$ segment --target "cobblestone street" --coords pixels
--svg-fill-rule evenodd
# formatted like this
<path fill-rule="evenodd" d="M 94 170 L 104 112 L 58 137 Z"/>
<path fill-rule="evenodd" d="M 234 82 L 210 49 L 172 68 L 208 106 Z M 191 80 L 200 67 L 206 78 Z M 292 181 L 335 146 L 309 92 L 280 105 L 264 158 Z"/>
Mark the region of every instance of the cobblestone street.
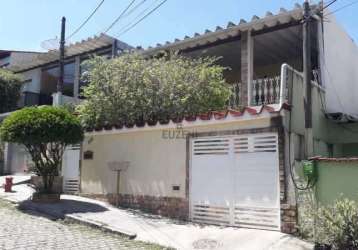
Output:
<path fill-rule="evenodd" d="M 75 250 L 80 249 L 141 249 L 164 249 L 158 246 L 128 239 L 120 236 L 104 232 L 100 230 L 77 224 L 67 224 L 60 222 L 50 220 L 35 214 L 28 214 L 18 210 L 13 206 L 0 200 L 0 249 L 71 249 Z"/>

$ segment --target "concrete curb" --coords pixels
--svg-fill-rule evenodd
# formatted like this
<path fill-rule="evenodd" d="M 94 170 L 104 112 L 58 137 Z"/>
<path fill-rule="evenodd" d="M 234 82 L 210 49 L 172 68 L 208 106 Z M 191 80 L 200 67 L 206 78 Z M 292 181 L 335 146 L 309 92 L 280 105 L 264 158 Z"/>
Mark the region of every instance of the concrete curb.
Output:
<path fill-rule="evenodd" d="M 102 223 L 96 222 L 74 215 L 67 215 L 55 211 L 51 211 L 45 208 L 40 208 L 42 207 L 34 205 L 31 203 L 24 203 L 20 201 L 15 200 L 3 197 L 0 197 L 3 200 L 11 203 L 16 205 L 21 210 L 28 211 L 32 211 L 43 215 L 48 218 L 52 220 L 56 220 L 61 219 L 67 222 L 77 223 L 80 224 L 103 230 L 104 232 L 108 232 L 110 233 L 127 237 L 130 239 L 135 239 L 137 236 L 137 234 L 127 230 L 123 229 L 115 228 Z"/>
<path fill-rule="evenodd" d="M 46 217 L 47 217 L 53 220 L 64 219 L 65 217 L 63 214 L 58 212 L 49 210 L 32 204 L 30 203 L 20 203 L 22 202 L 18 203 L 18 208 L 21 210 L 26 211 L 33 211 L 37 213 L 42 214 Z"/>
<path fill-rule="evenodd" d="M 96 222 L 89 220 L 87 220 L 83 218 L 79 218 L 78 216 L 70 215 L 65 215 L 65 220 L 70 222 L 74 222 L 103 230 L 103 231 L 128 237 L 130 239 L 132 239 L 136 238 L 137 234 L 123 229 L 114 228 L 102 223 Z"/>

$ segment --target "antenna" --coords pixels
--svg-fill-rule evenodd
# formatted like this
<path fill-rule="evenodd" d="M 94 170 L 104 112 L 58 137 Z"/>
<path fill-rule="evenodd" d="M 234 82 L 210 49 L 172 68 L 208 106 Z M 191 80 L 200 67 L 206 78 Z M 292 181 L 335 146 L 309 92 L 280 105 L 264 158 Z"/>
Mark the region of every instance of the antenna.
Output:
<path fill-rule="evenodd" d="M 59 38 L 57 36 L 54 38 L 42 41 L 40 45 L 41 47 L 42 48 L 46 50 L 56 50 L 58 49 L 58 45 L 60 42 Z"/>

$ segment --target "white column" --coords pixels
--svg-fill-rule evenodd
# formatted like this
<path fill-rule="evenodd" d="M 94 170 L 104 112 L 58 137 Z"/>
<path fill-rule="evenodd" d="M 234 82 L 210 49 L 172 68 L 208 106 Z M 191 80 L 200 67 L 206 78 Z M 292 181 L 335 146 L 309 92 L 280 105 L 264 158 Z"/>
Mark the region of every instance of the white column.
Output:
<path fill-rule="evenodd" d="M 57 92 L 52 94 L 53 100 L 53 106 L 61 106 L 63 103 L 63 97 L 61 92 Z"/>
<path fill-rule="evenodd" d="M 254 59 L 254 41 L 252 36 L 251 35 L 251 31 L 248 32 L 247 43 L 247 59 L 248 63 L 247 68 L 248 72 L 247 75 L 248 93 L 248 105 L 250 106 L 252 102 L 252 91 L 253 77 Z"/>
<path fill-rule="evenodd" d="M 247 106 L 251 105 L 252 100 L 252 96 L 253 72 L 253 62 L 254 64 L 253 55 L 253 51 L 254 46 L 253 39 L 251 35 L 251 31 L 250 30 L 242 33 L 241 38 L 241 79 L 242 87 L 241 100 L 240 100 L 243 106 Z"/>

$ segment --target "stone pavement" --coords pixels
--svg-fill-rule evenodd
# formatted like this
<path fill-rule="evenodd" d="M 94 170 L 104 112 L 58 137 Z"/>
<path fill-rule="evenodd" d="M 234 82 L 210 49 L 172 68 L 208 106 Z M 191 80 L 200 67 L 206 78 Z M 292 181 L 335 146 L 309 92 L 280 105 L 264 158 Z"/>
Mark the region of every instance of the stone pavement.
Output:
<path fill-rule="evenodd" d="M 63 250 L 70 249 L 83 249 L 87 250 L 94 249 L 98 250 L 105 249 L 163 249 L 162 247 L 138 241 L 129 240 L 128 238 L 103 232 L 100 230 L 77 224 L 66 224 L 49 220 L 34 213 L 23 213 L 14 208 L 13 205 L 7 204 L 3 201 L 0 201 L 0 249 L 8 250 L 13 249 L 59 249 Z"/>
<path fill-rule="evenodd" d="M 262 250 L 301 250 L 312 249 L 312 245 L 297 238 L 279 232 L 249 229 L 211 226 L 206 226 L 190 223 L 181 222 L 143 213 L 136 211 L 116 208 L 106 203 L 82 197 L 67 195 L 61 195 L 61 202 L 54 204 L 37 204 L 25 199 L 19 204 L 21 207 L 48 214 L 57 218 L 69 218 L 89 224 L 105 228 L 109 231 L 120 232 L 131 235 L 136 235 L 136 240 L 150 242 L 179 249 L 213 249 Z M 26 185 L 18 185 L 18 192 L 9 195 L 23 197 L 21 189 L 26 190 Z M 7 199 L 16 200 L 16 198 L 7 196 Z M 2 194 L 0 190 L 0 199 Z"/>

